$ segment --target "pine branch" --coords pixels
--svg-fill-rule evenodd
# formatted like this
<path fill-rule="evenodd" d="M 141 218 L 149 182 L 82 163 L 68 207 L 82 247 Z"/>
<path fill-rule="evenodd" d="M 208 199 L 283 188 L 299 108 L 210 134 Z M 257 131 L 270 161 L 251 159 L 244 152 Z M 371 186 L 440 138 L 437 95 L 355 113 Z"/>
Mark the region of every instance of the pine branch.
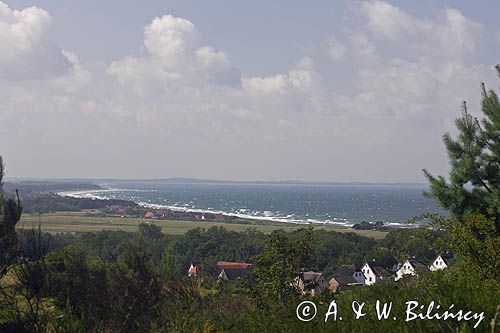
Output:
<path fill-rule="evenodd" d="M 485 182 L 481 179 L 479 179 L 479 181 L 483 187 L 487 190 L 488 193 L 492 193 L 492 191 Z"/>

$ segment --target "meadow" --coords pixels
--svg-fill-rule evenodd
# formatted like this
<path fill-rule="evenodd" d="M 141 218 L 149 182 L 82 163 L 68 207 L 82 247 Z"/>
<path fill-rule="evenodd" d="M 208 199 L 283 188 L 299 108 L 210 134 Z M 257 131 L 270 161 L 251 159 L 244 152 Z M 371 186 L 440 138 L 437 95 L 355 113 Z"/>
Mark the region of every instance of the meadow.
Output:
<path fill-rule="evenodd" d="M 259 221 L 246 220 L 239 222 L 215 222 L 195 221 L 173 220 L 149 220 L 140 218 L 118 217 L 103 217 L 91 216 L 84 212 L 53 212 L 55 213 L 32 214 L 23 214 L 17 228 L 24 229 L 31 229 L 40 225 L 43 231 L 55 233 L 59 232 L 63 233 L 82 232 L 96 232 L 104 230 L 133 232 L 137 231 L 140 223 L 149 222 L 161 228 L 163 233 L 173 235 L 181 235 L 192 229 L 199 228 L 208 229 L 215 226 L 219 226 L 231 231 L 241 232 L 249 229 L 253 229 L 267 234 L 280 229 L 287 231 L 292 231 L 304 228 L 304 225 L 258 220 Z M 347 232 L 353 232 L 359 235 L 370 237 L 376 239 L 383 239 L 388 232 L 373 230 L 355 230 L 351 228 L 340 226 L 327 226 L 319 225 L 314 228 L 328 231 Z"/>

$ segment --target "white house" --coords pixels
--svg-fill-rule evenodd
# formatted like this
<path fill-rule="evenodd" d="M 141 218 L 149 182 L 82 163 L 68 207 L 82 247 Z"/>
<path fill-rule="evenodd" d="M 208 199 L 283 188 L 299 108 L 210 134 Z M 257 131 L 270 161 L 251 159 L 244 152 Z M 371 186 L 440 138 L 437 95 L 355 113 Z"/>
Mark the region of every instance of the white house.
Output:
<path fill-rule="evenodd" d="M 365 278 L 365 285 L 372 285 L 378 282 L 388 279 L 391 275 L 387 270 L 379 266 L 372 265 L 367 262 L 366 262 L 361 269 L 361 271 Z"/>
<path fill-rule="evenodd" d="M 432 263 L 429 268 L 431 271 L 435 271 L 439 270 L 444 269 L 450 266 L 452 258 L 453 258 L 451 254 L 441 254 L 443 255 L 438 255 L 437 257 Z"/>
<path fill-rule="evenodd" d="M 396 272 L 395 281 L 397 281 L 404 277 L 405 275 L 409 275 L 413 276 L 417 275 L 418 270 L 419 271 L 428 271 L 428 269 L 426 265 L 417 259 L 415 258 L 408 258 L 400 267 Z"/>

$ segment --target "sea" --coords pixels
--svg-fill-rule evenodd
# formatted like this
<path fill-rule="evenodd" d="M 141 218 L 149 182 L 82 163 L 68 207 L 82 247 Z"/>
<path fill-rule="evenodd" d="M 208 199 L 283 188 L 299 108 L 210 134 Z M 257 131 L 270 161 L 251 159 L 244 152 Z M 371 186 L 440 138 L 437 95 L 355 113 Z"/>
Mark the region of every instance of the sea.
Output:
<path fill-rule="evenodd" d="M 408 227 L 407 221 L 415 216 L 427 213 L 447 214 L 434 201 L 423 194 L 427 189 L 426 185 L 402 184 L 350 184 L 278 182 L 270 183 L 198 181 L 168 180 L 156 181 L 109 181 L 95 182 L 103 188 L 99 190 L 64 192 L 60 194 L 68 196 L 107 199 L 117 199 L 128 200 L 147 207 L 158 208 L 167 208 L 178 211 L 211 212 L 246 218 L 305 224 L 312 223 L 350 226 L 363 222 L 382 222 L 390 226 Z"/>

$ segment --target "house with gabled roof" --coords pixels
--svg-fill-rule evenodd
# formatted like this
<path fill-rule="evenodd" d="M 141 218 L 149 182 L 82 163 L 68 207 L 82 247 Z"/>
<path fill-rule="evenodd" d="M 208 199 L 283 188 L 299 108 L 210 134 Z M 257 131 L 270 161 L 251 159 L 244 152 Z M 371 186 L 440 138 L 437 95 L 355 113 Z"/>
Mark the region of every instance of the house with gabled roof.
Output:
<path fill-rule="evenodd" d="M 250 266 L 244 268 L 240 267 L 229 267 L 223 268 L 219 274 L 218 278 L 218 282 L 227 281 L 235 281 L 244 277 L 248 274 Z"/>
<path fill-rule="evenodd" d="M 218 272 L 218 282 L 225 281 L 234 281 L 243 277 L 247 275 L 250 269 L 253 264 L 249 263 L 240 262 L 236 262 L 218 261 L 216 264 L 216 268 Z"/>
<path fill-rule="evenodd" d="M 357 268 L 353 265 L 340 265 L 334 272 L 332 277 L 329 281 L 329 289 L 335 292 L 344 287 L 348 286 L 363 285 L 365 282 L 365 278 L 361 270 Z"/>
<path fill-rule="evenodd" d="M 429 268 L 431 271 L 435 271 L 447 268 L 452 264 L 453 259 L 453 255 L 449 253 L 445 254 L 442 254 L 437 256 L 435 260 L 432 263 Z"/>
<path fill-rule="evenodd" d="M 365 278 L 365 285 L 372 285 L 376 283 L 381 282 L 384 280 L 388 280 L 392 275 L 391 273 L 384 268 L 378 265 L 377 266 L 374 262 L 370 263 L 366 262 L 365 263 L 361 269 L 361 271 L 363 274 Z"/>
<path fill-rule="evenodd" d="M 196 266 L 191 263 L 190 267 L 188 271 L 188 277 L 194 276 L 195 277 L 197 276 L 198 270 Z"/>
<path fill-rule="evenodd" d="M 429 271 L 429 269 L 425 263 L 424 263 L 420 260 L 416 258 L 408 258 L 399 268 L 396 273 L 395 280 L 396 281 L 400 280 L 402 278 L 406 275 L 416 276 L 420 272 L 424 272 Z"/>
<path fill-rule="evenodd" d="M 326 278 L 322 272 L 307 271 L 299 272 L 299 276 L 295 280 L 295 285 L 303 295 L 308 294 L 312 296 L 320 294 L 324 292 L 328 287 L 328 282 Z"/>
<path fill-rule="evenodd" d="M 252 263 L 236 262 L 218 261 L 216 264 L 216 268 L 219 272 L 224 269 L 229 268 L 248 268 L 252 266 Z"/>

